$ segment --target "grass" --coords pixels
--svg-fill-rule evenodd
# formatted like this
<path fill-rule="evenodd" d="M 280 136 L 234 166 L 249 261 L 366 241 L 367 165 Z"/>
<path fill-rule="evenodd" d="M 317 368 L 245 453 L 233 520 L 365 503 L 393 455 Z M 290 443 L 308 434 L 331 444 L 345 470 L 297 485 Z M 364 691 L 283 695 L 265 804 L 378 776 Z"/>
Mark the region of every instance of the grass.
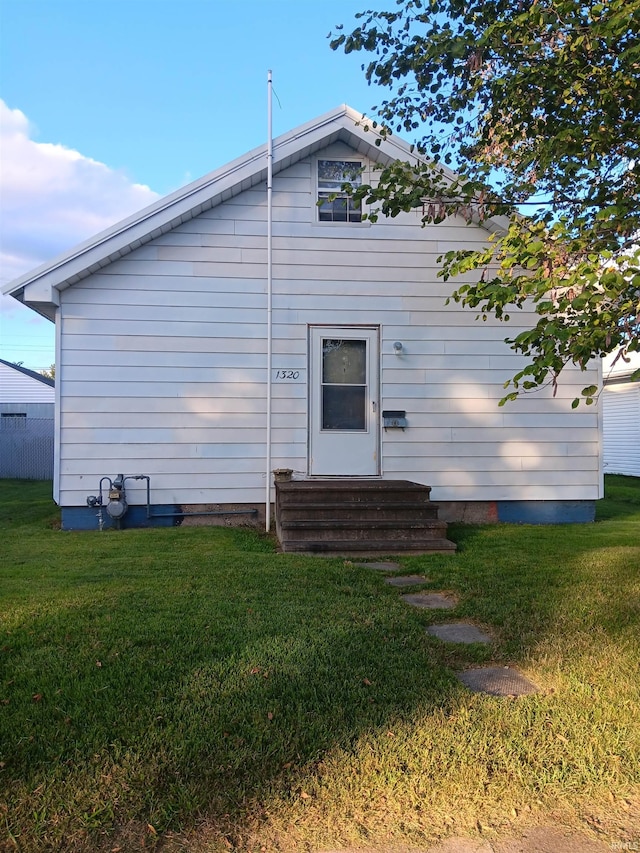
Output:
<path fill-rule="evenodd" d="M 48 484 L 0 480 L 0 850 L 5 851 L 135 851 L 160 846 L 164 851 L 301 850 L 382 844 L 425 844 L 448 835 L 473 834 L 493 837 L 550 817 L 610 840 L 637 842 L 639 828 L 634 818 L 640 784 L 640 678 L 640 479 L 610 476 L 596 525 L 547 526 L 452 526 L 449 535 L 460 545 L 457 556 L 405 557 L 401 561 L 407 572 L 427 575 L 427 589 L 455 591 L 460 601 L 453 615 L 490 628 L 496 641 L 489 647 L 446 645 L 425 633 L 426 625 L 451 618 L 451 613 L 410 609 L 378 573 L 343 560 L 277 554 L 270 539 L 249 530 L 193 527 L 82 533 L 60 532 Z M 509 699 L 470 693 L 455 679 L 455 671 L 486 662 L 515 665 L 542 689 L 538 695 Z"/>

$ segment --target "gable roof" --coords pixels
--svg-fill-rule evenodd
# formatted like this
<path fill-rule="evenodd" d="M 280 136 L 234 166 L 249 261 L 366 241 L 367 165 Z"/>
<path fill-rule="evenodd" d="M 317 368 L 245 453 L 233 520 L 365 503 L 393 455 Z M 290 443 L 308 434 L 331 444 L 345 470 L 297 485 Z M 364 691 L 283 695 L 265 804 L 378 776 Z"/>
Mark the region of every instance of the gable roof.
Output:
<path fill-rule="evenodd" d="M 22 366 L 10 362 L 0 358 L 0 364 L 12 369 L 24 375 L 40 382 L 50 387 L 55 387 L 55 381 L 52 379 Z"/>
<path fill-rule="evenodd" d="M 267 145 L 264 144 L 241 157 L 174 192 L 5 286 L 4 291 L 53 321 L 61 291 L 203 212 L 256 185 L 265 182 L 267 177 Z M 272 167 L 274 175 L 334 142 L 343 141 L 358 152 L 384 165 L 397 160 L 415 162 L 419 159 L 407 142 L 394 136 L 383 137 L 362 114 L 345 105 L 338 108 L 273 140 L 273 154 Z M 443 167 L 443 171 L 453 179 L 453 174 Z"/>

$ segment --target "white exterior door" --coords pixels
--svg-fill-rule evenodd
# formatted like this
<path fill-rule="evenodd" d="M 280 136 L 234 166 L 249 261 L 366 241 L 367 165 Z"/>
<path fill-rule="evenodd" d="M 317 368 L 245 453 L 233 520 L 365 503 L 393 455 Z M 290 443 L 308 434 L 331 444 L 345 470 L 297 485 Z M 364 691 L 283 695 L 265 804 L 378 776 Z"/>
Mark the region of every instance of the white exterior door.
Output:
<path fill-rule="evenodd" d="M 379 360 L 378 330 L 373 328 L 311 327 L 310 334 L 309 408 L 310 412 L 310 458 L 309 471 L 312 476 L 375 476 L 379 474 L 378 384 Z"/>

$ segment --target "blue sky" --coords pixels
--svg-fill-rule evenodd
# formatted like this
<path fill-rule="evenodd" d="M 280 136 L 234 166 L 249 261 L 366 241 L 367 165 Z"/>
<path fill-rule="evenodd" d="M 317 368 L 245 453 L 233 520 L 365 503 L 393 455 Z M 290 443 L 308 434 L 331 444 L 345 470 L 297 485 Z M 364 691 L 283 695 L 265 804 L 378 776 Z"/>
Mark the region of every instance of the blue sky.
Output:
<path fill-rule="evenodd" d="M 274 102 L 273 127 L 276 136 L 343 103 L 368 112 L 384 95 L 367 85 L 360 65 L 367 57 L 330 51 L 327 35 L 339 23 L 352 30 L 357 12 L 369 8 L 393 8 L 394 0 L 269 0 L 41 0 L 0 0 L 0 281 L 2 285 L 147 204 L 218 167 L 266 141 L 266 82 L 268 68 L 273 70 Z M 6 296 L 0 299 L 0 356 L 39 371 L 54 362 L 53 325 Z"/>

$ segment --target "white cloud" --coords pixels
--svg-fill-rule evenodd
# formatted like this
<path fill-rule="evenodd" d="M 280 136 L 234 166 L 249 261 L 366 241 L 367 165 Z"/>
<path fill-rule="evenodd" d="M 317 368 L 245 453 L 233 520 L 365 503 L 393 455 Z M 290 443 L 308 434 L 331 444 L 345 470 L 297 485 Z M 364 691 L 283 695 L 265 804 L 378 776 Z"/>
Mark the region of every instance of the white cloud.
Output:
<path fill-rule="evenodd" d="M 0 99 L 0 152 L 2 159 L 0 174 L 0 282 L 6 283 L 151 203 L 159 197 L 150 188 L 130 181 L 126 175 L 62 145 L 33 141 L 33 129 L 24 113 L 17 109 L 11 109 Z"/>

